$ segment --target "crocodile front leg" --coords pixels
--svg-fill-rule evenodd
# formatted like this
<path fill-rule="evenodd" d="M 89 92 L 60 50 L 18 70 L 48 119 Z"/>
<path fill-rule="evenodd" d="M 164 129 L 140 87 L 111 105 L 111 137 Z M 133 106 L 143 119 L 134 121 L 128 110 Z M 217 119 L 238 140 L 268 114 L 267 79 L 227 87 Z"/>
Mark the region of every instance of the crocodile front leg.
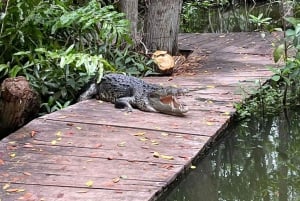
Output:
<path fill-rule="evenodd" d="M 115 107 L 118 108 L 123 108 L 121 109 L 125 108 L 127 112 L 132 112 L 133 110 L 132 105 L 130 104 L 134 103 L 134 97 L 120 97 L 122 98 L 117 98 L 115 101 Z"/>
<path fill-rule="evenodd" d="M 154 108 L 150 103 L 148 98 L 145 98 L 143 101 L 144 105 L 140 109 L 147 112 L 159 112 L 155 109 Z"/>

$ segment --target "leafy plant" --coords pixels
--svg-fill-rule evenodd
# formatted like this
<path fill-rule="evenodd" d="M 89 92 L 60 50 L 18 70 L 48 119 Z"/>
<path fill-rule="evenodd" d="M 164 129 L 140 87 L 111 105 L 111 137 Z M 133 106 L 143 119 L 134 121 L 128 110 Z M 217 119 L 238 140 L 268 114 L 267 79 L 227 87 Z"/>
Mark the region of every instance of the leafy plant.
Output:
<path fill-rule="evenodd" d="M 129 31 L 129 22 L 125 19 L 125 15 L 116 11 L 113 6 L 106 6 L 102 7 L 100 1 L 95 0 L 83 2 L 80 6 L 72 3 L 74 1 L 52 1 L 30 0 L 26 1 L 15 0 L 1 1 L 0 8 L 2 12 L 0 18 L 0 83 L 4 78 L 25 75 L 33 87 L 38 91 L 42 98 L 42 112 L 51 112 L 65 107 L 70 104 L 75 100 L 78 93 L 83 86 L 96 76 L 100 79 L 104 71 L 128 71 L 133 74 L 139 75 L 151 72 L 151 68 L 147 58 L 130 50 L 131 42 Z M 132 67 L 127 68 L 128 64 Z"/>
<path fill-rule="evenodd" d="M 268 25 L 269 25 L 272 19 L 273 18 L 267 17 L 264 18 L 263 15 L 263 13 L 261 13 L 257 16 L 256 16 L 249 14 L 249 19 L 250 17 L 249 21 L 257 26 L 257 30 L 262 30 L 263 28 L 263 26 Z"/>
<path fill-rule="evenodd" d="M 48 112 L 53 110 L 49 110 L 49 108 L 54 106 L 61 109 L 61 105 L 75 100 L 78 94 L 78 89 L 82 88 L 87 82 L 96 76 L 101 77 L 105 69 L 112 71 L 114 70 L 106 60 L 100 55 L 94 55 L 94 56 L 84 53 L 80 53 L 74 52 L 74 46 L 71 46 L 65 50 L 51 51 L 41 48 L 36 49 L 32 52 L 28 51 L 18 52 L 13 55 L 14 65 L 9 72 L 11 77 L 18 75 L 25 75 L 37 92 L 41 95 L 43 102 L 42 106 L 45 106 Z M 57 104 L 56 106 L 52 104 Z"/>
<path fill-rule="evenodd" d="M 255 89 L 248 91 L 245 89 L 241 87 L 243 94 L 244 97 L 242 102 L 236 103 L 234 105 L 237 111 L 238 115 L 240 119 L 243 119 L 250 116 L 254 114 L 265 115 L 276 112 L 281 109 L 282 105 L 282 102 L 281 102 L 283 95 L 282 91 L 278 88 L 276 84 L 270 82 L 268 83 L 263 84 L 259 81 L 261 80 L 256 80 L 255 83 Z"/>
<path fill-rule="evenodd" d="M 285 35 L 284 42 L 278 45 L 275 49 L 273 53 L 274 61 L 277 63 L 283 60 L 285 64 L 280 68 L 269 68 L 274 73 L 270 80 L 269 80 L 268 84 L 262 86 L 252 94 L 252 98 L 241 103 L 236 104 L 235 108 L 236 107 L 241 118 L 257 112 L 260 111 L 276 112 L 284 106 L 293 104 L 294 105 L 299 103 L 300 91 L 300 43 L 299 39 L 300 35 L 300 20 L 292 17 L 284 19 L 293 26 L 293 28 L 286 30 L 284 34 Z M 294 53 L 289 56 L 288 52 Z"/>

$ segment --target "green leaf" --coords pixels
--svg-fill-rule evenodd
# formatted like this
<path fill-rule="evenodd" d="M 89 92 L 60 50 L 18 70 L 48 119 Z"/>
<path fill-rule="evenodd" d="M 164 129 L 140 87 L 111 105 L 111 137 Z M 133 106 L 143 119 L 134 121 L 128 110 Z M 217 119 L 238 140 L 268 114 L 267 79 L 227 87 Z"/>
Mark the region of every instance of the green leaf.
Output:
<path fill-rule="evenodd" d="M 17 65 L 15 65 L 9 72 L 10 77 L 16 77 L 18 73 L 18 72 L 22 70 L 22 67 L 21 67 Z"/>
<path fill-rule="evenodd" d="M 31 53 L 30 51 L 20 51 L 13 54 L 15 56 L 27 55 Z"/>
<path fill-rule="evenodd" d="M 273 75 L 271 79 L 276 82 L 278 82 L 280 80 L 281 76 L 277 75 Z"/>
<path fill-rule="evenodd" d="M 10 67 L 6 64 L 0 64 L 0 72 L 8 69 Z"/>
<path fill-rule="evenodd" d="M 282 57 L 286 56 L 285 55 L 285 48 L 284 44 L 279 45 L 276 49 L 275 49 L 273 53 L 273 57 L 276 64 Z"/>
<path fill-rule="evenodd" d="M 288 29 L 286 32 L 286 36 L 288 37 L 295 36 L 295 31 L 291 29 Z"/>

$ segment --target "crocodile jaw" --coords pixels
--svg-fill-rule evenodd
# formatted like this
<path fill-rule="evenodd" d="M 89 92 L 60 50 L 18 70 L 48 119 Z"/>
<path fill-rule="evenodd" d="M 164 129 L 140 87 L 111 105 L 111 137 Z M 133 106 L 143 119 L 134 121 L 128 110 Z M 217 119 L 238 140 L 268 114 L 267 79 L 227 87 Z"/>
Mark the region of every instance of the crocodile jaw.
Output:
<path fill-rule="evenodd" d="M 188 111 L 188 107 L 178 101 L 178 99 L 173 95 L 167 95 L 165 96 L 153 97 L 149 97 L 149 100 L 152 107 L 159 112 L 163 113 L 168 114 L 179 116 L 184 116 Z"/>

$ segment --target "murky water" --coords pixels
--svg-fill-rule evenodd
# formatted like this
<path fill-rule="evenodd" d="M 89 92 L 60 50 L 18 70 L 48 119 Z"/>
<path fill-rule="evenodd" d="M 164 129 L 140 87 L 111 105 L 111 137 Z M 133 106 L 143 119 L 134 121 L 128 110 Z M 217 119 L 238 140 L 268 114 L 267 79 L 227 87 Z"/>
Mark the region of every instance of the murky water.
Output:
<path fill-rule="evenodd" d="M 244 122 L 232 128 L 226 132 L 226 137 L 217 145 L 213 148 L 209 154 L 196 165 L 197 168 L 191 171 L 183 181 L 171 192 L 167 198 L 161 200 L 168 201 L 231 201 L 235 200 L 248 201 L 296 201 L 300 200 L 300 112 L 296 110 L 291 110 L 286 113 L 282 112 L 278 116 L 266 118 L 254 118 L 250 121 Z"/>
<path fill-rule="evenodd" d="M 256 4 L 254 5 L 252 1 L 242 1 L 239 5 L 232 6 L 231 8 L 224 8 L 220 7 L 216 8 L 196 8 L 192 6 L 185 4 L 186 10 L 181 17 L 182 21 L 181 26 L 181 32 L 185 32 L 194 33 L 196 32 L 205 33 L 205 32 L 212 33 L 242 32 L 260 30 L 269 31 L 275 28 L 281 27 L 282 21 L 280 18 L 279 5 L 278 3 L 270 3 Z M 262 13 L 263 14 L 262 19 L 268 17 L 272 18 L 269 25 L 265 24 L 258 26 L 252 23 L 248 20 L 250 19 L 249 15 L 260 16 L 258 15 Z"/>

